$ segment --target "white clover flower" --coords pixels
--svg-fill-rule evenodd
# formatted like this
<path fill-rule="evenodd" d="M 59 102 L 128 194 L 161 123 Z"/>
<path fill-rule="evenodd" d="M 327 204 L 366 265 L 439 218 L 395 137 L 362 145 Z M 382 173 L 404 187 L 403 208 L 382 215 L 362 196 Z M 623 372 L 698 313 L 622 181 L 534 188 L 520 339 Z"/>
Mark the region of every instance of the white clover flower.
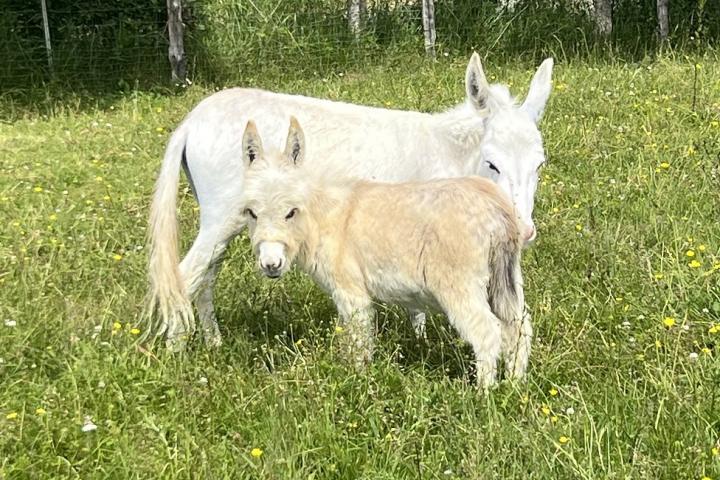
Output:
<path fill-rule="evenodd" d="M 96 424 L 94 424 L 90 416 L 86 415 L 84 418 L 84 422 L 81 431 L 86 433 L 94 431 L 98 428 Z"/>

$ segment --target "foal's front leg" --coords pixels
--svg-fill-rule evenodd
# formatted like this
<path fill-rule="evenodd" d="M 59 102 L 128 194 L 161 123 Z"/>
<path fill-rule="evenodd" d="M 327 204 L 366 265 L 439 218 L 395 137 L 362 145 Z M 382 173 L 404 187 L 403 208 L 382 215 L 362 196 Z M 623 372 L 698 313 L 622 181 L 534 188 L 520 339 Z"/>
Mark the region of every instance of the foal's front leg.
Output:
<path fill-rule="evenodd" d="M 364 293 L 336 290 L 333 295 L 334 300 L 340 316 L 342 329 L 339 333 L 340 343 L 347 352 L 348 357 L 356 368 L 360 369 L 366 366 L 372 359 L 374 348 L 375 327 L 374 322 L 374 311 L 370 296 Z"/>

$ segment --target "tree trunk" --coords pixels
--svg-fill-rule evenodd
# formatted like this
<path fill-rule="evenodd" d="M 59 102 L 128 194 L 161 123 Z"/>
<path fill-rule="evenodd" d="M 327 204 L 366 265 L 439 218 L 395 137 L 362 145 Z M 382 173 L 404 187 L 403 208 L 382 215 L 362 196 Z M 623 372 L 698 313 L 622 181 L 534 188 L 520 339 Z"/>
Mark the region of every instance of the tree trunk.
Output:
<path fill-rule="evenodd" d="M 667 39 L 669 33 L 669 29 L 668 8 L 669 0 L 657 0 L 657 15 L 659 31 L 659 35 L 661 42 Z"/>
<path fill-rule="evenodd" d="M 430 58 L 435 58 L 436 54 L 435 50 L 436 32 L 435 27 L 434 4 L 434 0 L 422 0 L 422 11 L 425 47 L 426 53 Z"/>
<path fill-rule="evenodd" d="M 612 12 L 612 0 L 594 0 L 594 10 L 593 14 L 595 19 L 597 32 L 604 37 L 609 37 L 612 32 L 613 25 Z"/>
<path fill-rule="evenodd" d="M 186 58 L 184 50 L 184 42 L 183 37 L 184 27 L 182 21 L 182 7 L 181 0 L 167 0 L 169 45 L 168 56 L 171 66 L 171 80 L 176 83 L 185 83 L 187 78 L 186 65 Z"/>
<path fill-rule="evenodd" d="M 362 22 L 364 17 L 366 16 L 367 6 L 366 0 L 348 0 L 347 5 L 347 11 L 349 27 L 356 39 L 359 38 L 362 31 Z"/>

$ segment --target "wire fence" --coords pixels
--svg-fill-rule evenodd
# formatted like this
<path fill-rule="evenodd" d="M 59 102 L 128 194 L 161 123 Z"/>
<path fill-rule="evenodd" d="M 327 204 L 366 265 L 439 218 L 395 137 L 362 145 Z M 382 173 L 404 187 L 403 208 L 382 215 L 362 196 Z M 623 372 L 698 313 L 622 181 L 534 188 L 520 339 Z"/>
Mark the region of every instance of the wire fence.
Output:
<path fill-rule="evenodd" d="M 225 83 L 241 80 L 259 71 L 316 72 L 406 52 L 423 53 L 422 0 L 359 0 L 362 10 L 357 27 L 352 24 L 346 0 L 183 0 L 183 18 L 189 78 Z M 138 85 L 169 84 L 167 12 L 165 0 L 118 0 L 103 5 L 91 0 L 46 0 L 51 50 L 47 50 L 43 25 L 42 0 L 6 0 L 9 4 L 0 20 L 0 93 L 53 84 L 74 88 L 132 88 Z M 434 0 L 438 50 L 465 54 L 473 48 L 492 52 L 492 56 L 533 57 L 552 54 L 557 57 L 592 54 L 603 48 L 617 54 L 640 56 L 657 47 L 655 0 L 613 0 L 613 32 L 610 41 L 595 34 L 590 0 Z M 676 0 L 671 7 L 670 42 L 676 45 L 716 44 L 720 33 L 720 0 Z"/>

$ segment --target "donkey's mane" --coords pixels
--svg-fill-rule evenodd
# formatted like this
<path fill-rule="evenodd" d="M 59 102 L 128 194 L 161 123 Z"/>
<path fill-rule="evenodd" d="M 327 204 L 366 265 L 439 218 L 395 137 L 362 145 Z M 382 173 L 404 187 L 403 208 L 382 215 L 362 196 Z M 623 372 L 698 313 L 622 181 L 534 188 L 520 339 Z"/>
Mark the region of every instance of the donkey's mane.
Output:
<path fill-rule="evenodd" d="M 488 101 L 488 107 L 485 112 L 478 113 L 477 108 L 468 100 L 450 109 L 435 115 L 443 129 L 449 132 L 451 137 L 457 145 L 465 148 L 474 146 L 480 143 L 485 132 L 485 121 L 492 117 L 492 112 L 506 111 L 518 106 L 517 100 L 511 94 L 507 86 L 502 84 L 491 84 Z"/>

